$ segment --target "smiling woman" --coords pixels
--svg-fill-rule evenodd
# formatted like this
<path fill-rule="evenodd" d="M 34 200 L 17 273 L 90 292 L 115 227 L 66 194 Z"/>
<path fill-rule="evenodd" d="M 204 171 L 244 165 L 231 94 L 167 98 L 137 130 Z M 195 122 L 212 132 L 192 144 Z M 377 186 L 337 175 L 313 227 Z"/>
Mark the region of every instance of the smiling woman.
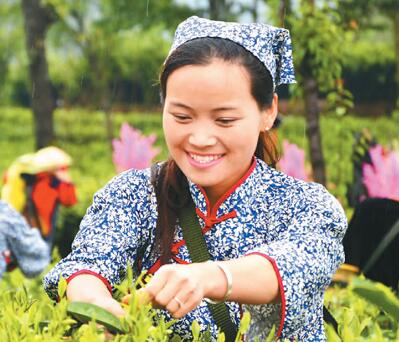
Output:
<path fill-rule="evenodd" d="M 72 247 L 72 253 L 58 264 L 44 279 L 45 287 L 51 297 L 56 298 L 58 281 L 62 275 L 68 282 L 67 295 L 70 300 L 95 303 L 118 315 L 125 314 L 120 304 L 112 298 L 112 291 L 125 277 L 128 264 L 132 264 L 137 277 L 143 270 L 154 275 L 142 290 L 166 320 L 177 319 L 171 328 L 175 335 L 191 340 L 191 323 L 197 319 L 202 331 L 209 330 L 215 340 L 220 328 L 228 341 L 234 340 L 242 310 L 251 312 L 252 320 L 247 340 L 264 339 L 275 325 L 278 337 L 302 341 L 325 340 L 322 311 L 324 291 L 336 269 L 343 260 L 342 238 L 347 225 L 342 207 L 321 185 L 300 181 L 275 170 L 276 152 L 267 134 L 276 119 L 278 100 L 274 90 L 280 83 L 294 83 L 290 38 L 287 30 L 266 25 L 229 23 L 191 17 L 178 26 L 171 51 L 164 64 L 160 78 L 163 106 L 163 126 L 170 159 L 147 170 L 130 170 L 118 176 L 96 194 L 92 206 L 88 209 Z"/>
<path fill-rule="evenodd" d="M 164 106 L 163 123 L 166 142 L 171 156 L 181 170 L 190 180 L 204 188 L 212 205 L 245 174 L 250 167 L 258 141 L 259 134 L 272 126 L 277 113 L 277 95 L 269 107 L 260 109 L 251 92 L 251 79 L 246 69 L 242 65 L 217 58 L 213 58 L 208 65 L 188 65 L 180 68 L 173 72 L 168 79 Z"/>

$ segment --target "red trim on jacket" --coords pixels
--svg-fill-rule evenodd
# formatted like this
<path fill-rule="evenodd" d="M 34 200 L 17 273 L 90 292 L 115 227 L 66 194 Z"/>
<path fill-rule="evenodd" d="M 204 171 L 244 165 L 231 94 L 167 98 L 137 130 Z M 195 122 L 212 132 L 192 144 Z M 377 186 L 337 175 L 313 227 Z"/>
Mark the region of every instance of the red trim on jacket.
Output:
<path fill-rule="evenodd" d="M 148 269 L 147 274 L 153 274 L 158 271 L 158 270 L 162 265 L 160 259 L 156 259 L 158 260 Z M 172 255 L 172 259 L 176 261 L 176 263 L 180 264 L 184 264 L 186 265 L 190 263 L 186 261 L 177 257 L 176 255 Z M 183 242 L 185 241 L 183 240 L 182 240 Z M 177 254 L 177 253 L 178 252 L 174 253 Z M 172 252 L 173 254 L 173 251 Z"/>
<path fill-rule="evenodd" d="M 211 220 L 213 219 L 217 219 L 216 217 L 217 211 L 223 202 L 242 184 L 251 174 L 255 168 L 257 163 L 255 157 L 253 157 L 253 160 L 251 165 L 245 174 L 227 191 L 220 197 L 212 208 L 210 208 L 210 203 L 205 191 L 201 186 L 197 185 L 197 186 L 203 195 L 206 201 L 207 213 L 211 214 L 207 217 Z"/>
<path fill-rule="evenodd" d="M 280 337 L 284 324 L 286 312 L 286 301 L 283 283 L 282 280 L 278 267 L 275 260 L 269 256 L 265 254 L 258 252 L 252 252 L 254 253 L 250 253 L 246 254 L 246 256 L 253 255 L 258 255 L 263 257 L 269 261 L 272 265 L 277 277 L 280 292 L 281 304 L 282 308 L 281 309 L 281 318 L 280 323 L 277 334 L 277 337 Z"/>
<path fill-rule="evenodd" d="M 252 163 L 250 167 L 244 175 L 224 194 L 219 198 L 214 207 L 210 209 L 210 203 L 205 191 L 202 187 L 197 185 L 199 189 L 203 195 L 205 199 L 207 211 L 210 215 L 208 216 L 203 213 L 196 207 L 196 214 L 205 222 L 205 226 L 202 230 L 203 235 L 207 232 L 216 224 L 226 220 L 237 216 L 237 213 L 234 209 L 230 212 L 219 217 L 220 218 L 216 217 L 218 208 L 250 175 L 256 167 L 256 159 L 254 156 Z M 182 264 L 188 264 L 184 260 L 177 258 L 178 251 L 181 246 L 185 245 L 185 240 L 180 241 L 172 245 L 171 250 L 173 255 L 172 257 L 177 263 Z M 161 265 L 159 258 L 150 268 L 146 273 L 153 274 L 161 267 Z"/>
<path fill-rule="evenodd" d="M 79 271 L 78 271 L 69 276 L 66 280 L 69 285 L 69 282 L 77 276 L 79 275 L 86 274 L 92 275 L 96 277 L 103 282 L 106 287 L 107 287 L 108 291 L 112 294 L 112 287 L 107 279 L 98 273 L 95 272 L 90 270 L 84 269 Z"/>
<path fill-rule="evenodd" d="M 204 234 L 208 231 L 216 224 L 224 221 L 230 218 L 233 218 L 237 216 L 237 212 L 234 210 L 226 214 L 221 216 L 218 219 L 216 216 L 208 217 L 203 214 L 197 207 L 196 209 L 196 213 L 200 218 L 204 220 L 205 226 L 203 230 L 202 228 L 202 234 Z"/>
<path fill-rule="evenodd" d="M 150 274 L 154 274 L 161 266 L 161 261 L 160 259 L 156 259 L 158 260 L 148 269 L 147 274 L 147 275 Z"/>

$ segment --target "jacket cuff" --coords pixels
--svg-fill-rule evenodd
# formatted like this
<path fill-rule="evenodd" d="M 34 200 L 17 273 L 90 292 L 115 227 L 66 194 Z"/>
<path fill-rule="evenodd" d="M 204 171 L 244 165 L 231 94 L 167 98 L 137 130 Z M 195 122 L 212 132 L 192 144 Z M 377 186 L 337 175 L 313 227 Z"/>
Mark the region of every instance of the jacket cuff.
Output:
<path fill-rule="evenodd" d="M 278 267 L 275 260 L 269 256 L 263 253 L 257 252 L 251 252 L 247 254 L 246 255 L 246 256 L 253 255 L 258 255 L 265 258 L 266 259 L 270 262 L 275 272 L 277 279 L 280 293 L 281 303 L 281 317 L 279 326 L 277 334 L 277 337 L 280 337 L 283 329 L 286 313 L 286 301 L 284 288 L 281 275 L 280 274 Z"/>
<path fill-rule="evenodd" d="M 68 284 L 74 278 L 79 275 L 86 274 L 88 274 L 96 277 L 103 282 L 106 287 L 107 287 L 108 291 L 112 294 L 112 287 L 108 280 L 98 273 L 95 272 L 90 270 L 84 269 L 79 271 L 78 271 L 69 276 L 66 280 Z"/>

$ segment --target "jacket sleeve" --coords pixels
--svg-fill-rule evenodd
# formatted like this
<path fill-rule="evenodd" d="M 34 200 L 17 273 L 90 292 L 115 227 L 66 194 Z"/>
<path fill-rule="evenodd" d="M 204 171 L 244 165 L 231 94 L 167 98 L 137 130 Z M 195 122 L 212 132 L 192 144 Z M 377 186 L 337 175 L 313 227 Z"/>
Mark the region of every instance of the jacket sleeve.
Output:
<path fill-rule="evenodd" d="M 58 197 L 61 204 L 65 206 L 72 206 L 76 204 L 77 202 L 76 192 L 74 184 L 62 181 L 61 181 L 58 187 Z"/>
<path fill-rule="evenodd" d="M 133 264 L 138 249 L 144 235 L 148 234 L 148 229 L 144 229 L 140 223 L 140 214 L 144 209 L 148 195 L 148 187 L 143 181 L 143 175 L 135 177 L 133 170 L 128 173 L 124 173 L 116 177 L 102 189 L 95 194 L 92 205 L 88 209 L 80 225 L 80 229 L 73 242 L 71 253 L 57 264 L 44 278 L 44 288 L 51 298 L 56 299 L 58 282 L 61 276 L 67 279 L 78 272 L 89 273 L 98 276 L 110 289 L 123 280 L 125 274 L 128 261 Z"/>
<path fill-rule="evenodd" d="M 7 205 L 5 208 L 3 218 L 7 219 L 2 223 L 6 236 L 7 245 L 11 253 L 16 260 L 18 266 L 27 277 L 33 277 L 39 275 L 50 262 L 50 255 L 49 248 L 45 241 L 42 238 L 38 229 L 31 228 L 22 216 Z"/>
<path fill-rule="evenodd" d="M 277 326 L 279 336 L 285 338 L 295 336 L 296 332 L 305 324 L 309 323 L 320 317 L 322 308 L 323 294 L 337 268 L 344 260 L 342 240 L 347 227 L 347 220 L 344 212 L 338 201 L 319 184 L 310 183 L 301 189 L 293 204 L 293 214 L 290 221 L 279 235 L 277 239 L 268 244 L 263 245 L 246 254 L 257 254 L 265 257 L 272 263 L 278 279 L 280 292 L 281 302 L 279 306 L 281 312 L 280 321 Z M 250 308 L 261 319 L 259 313 L 269 311 L 271 306 L 265 303 L 265 307 L 259 306 Z"/>

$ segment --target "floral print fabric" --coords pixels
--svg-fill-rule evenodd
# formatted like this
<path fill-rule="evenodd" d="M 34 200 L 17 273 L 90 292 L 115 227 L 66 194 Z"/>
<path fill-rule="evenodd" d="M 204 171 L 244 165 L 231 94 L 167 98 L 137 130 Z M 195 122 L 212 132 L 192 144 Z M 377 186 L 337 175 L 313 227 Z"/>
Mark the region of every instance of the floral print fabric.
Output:
<path fill-rule="evenodd" d="M 7 203 L 0 200 L 0 280 L 3 274 L 7 269 L 8 253 L 11 253 L 13 260 L 21 270 L 27 277 L 33 277 L 39 275 L 50 262 L 50 253 L 49 248 L 42 238 L 38 229 L 31 228 L 21 214 L 20 214 Z"/>
<path fill-rule="evenodd" d="M 184 21 L 177 27 L 173 43 L 169 55 L 181 45 L 190 40 L 206 37 L 221 38 L 230 40 L 242 46 L 261 61 L 272 76 L 274 88 L 281 84 L 286 84 L 295 83 L 294 70 L 292 56 L 292 47 L 290 35 L 287 29 L 275 27 L 270 25 L 259 23 L 242 24 L 234 22 L 230 22 L 216 21 L 192 16 Z"/>
<path fill-rule="evenodd" d="M 239 324 L 242 309 L 250 311 L 253 320 L 247 338 L 252 341 L 255 337 L 265 338 L 274 324 L 281 338 L 296 338 L 300 341 L 325 341 L 322 312 L 324 291 L 336 269 L 345 260 L 341 241 L 348 225 L 343 210 L 335 198 L 321 185 L 314 183 L 306 183 L 288 176 L 267 166 L 263 161 L 255 159 L 252 168 L 240 183 L 228 192 L 211 211 L 204 191 L 198 186 L 189 181 L 191 195 L 200 214 L 199 222 L 204 230 L 206 221 L 215 223 L 203 234 L 213 260 L 228 260 L 255 253 L 263 256 L 272 262 L 279 280 L 281 297 L 281 304 L 241 305 L 233 302 L 227 302 L 232 319 Z M 126 274 L 126 264 L 132 264 L 137 271 L 138 260 L 144 269 L 149 269 L 158 259 L 154 249 L 157 208 L 155 192 L 150 182 L 150 169 L 142 170 L 129 170 L 117 176 L 95 195 L 93 203 L 86 213 L 72 247 L 72 253 L 57 264 L 44 280 L 45 289 L 53 299 L 57 297 L 57 286 L 60 276 L 67 278 L 80 270 L 90 270 L 107 279 L 111 286 L 120 283 Z M 172 326 L 173 332 L 189 340 L 192 320 L 197 320 L 203 331 L 210 329 L 216 340 L 217 329 L 206 303 L 202 304 Z M 191 261 L 186 247 L 183 243 L 176 251 L 176 260 Z M 182 231 L 177 225 L 175 244 L 182 240 Z M 225 215 L 225 220 L 207 220 L 211 215 L 219 218 Z M 160 310 L 160 314 L 170 319 L 168 312 Z"/>

